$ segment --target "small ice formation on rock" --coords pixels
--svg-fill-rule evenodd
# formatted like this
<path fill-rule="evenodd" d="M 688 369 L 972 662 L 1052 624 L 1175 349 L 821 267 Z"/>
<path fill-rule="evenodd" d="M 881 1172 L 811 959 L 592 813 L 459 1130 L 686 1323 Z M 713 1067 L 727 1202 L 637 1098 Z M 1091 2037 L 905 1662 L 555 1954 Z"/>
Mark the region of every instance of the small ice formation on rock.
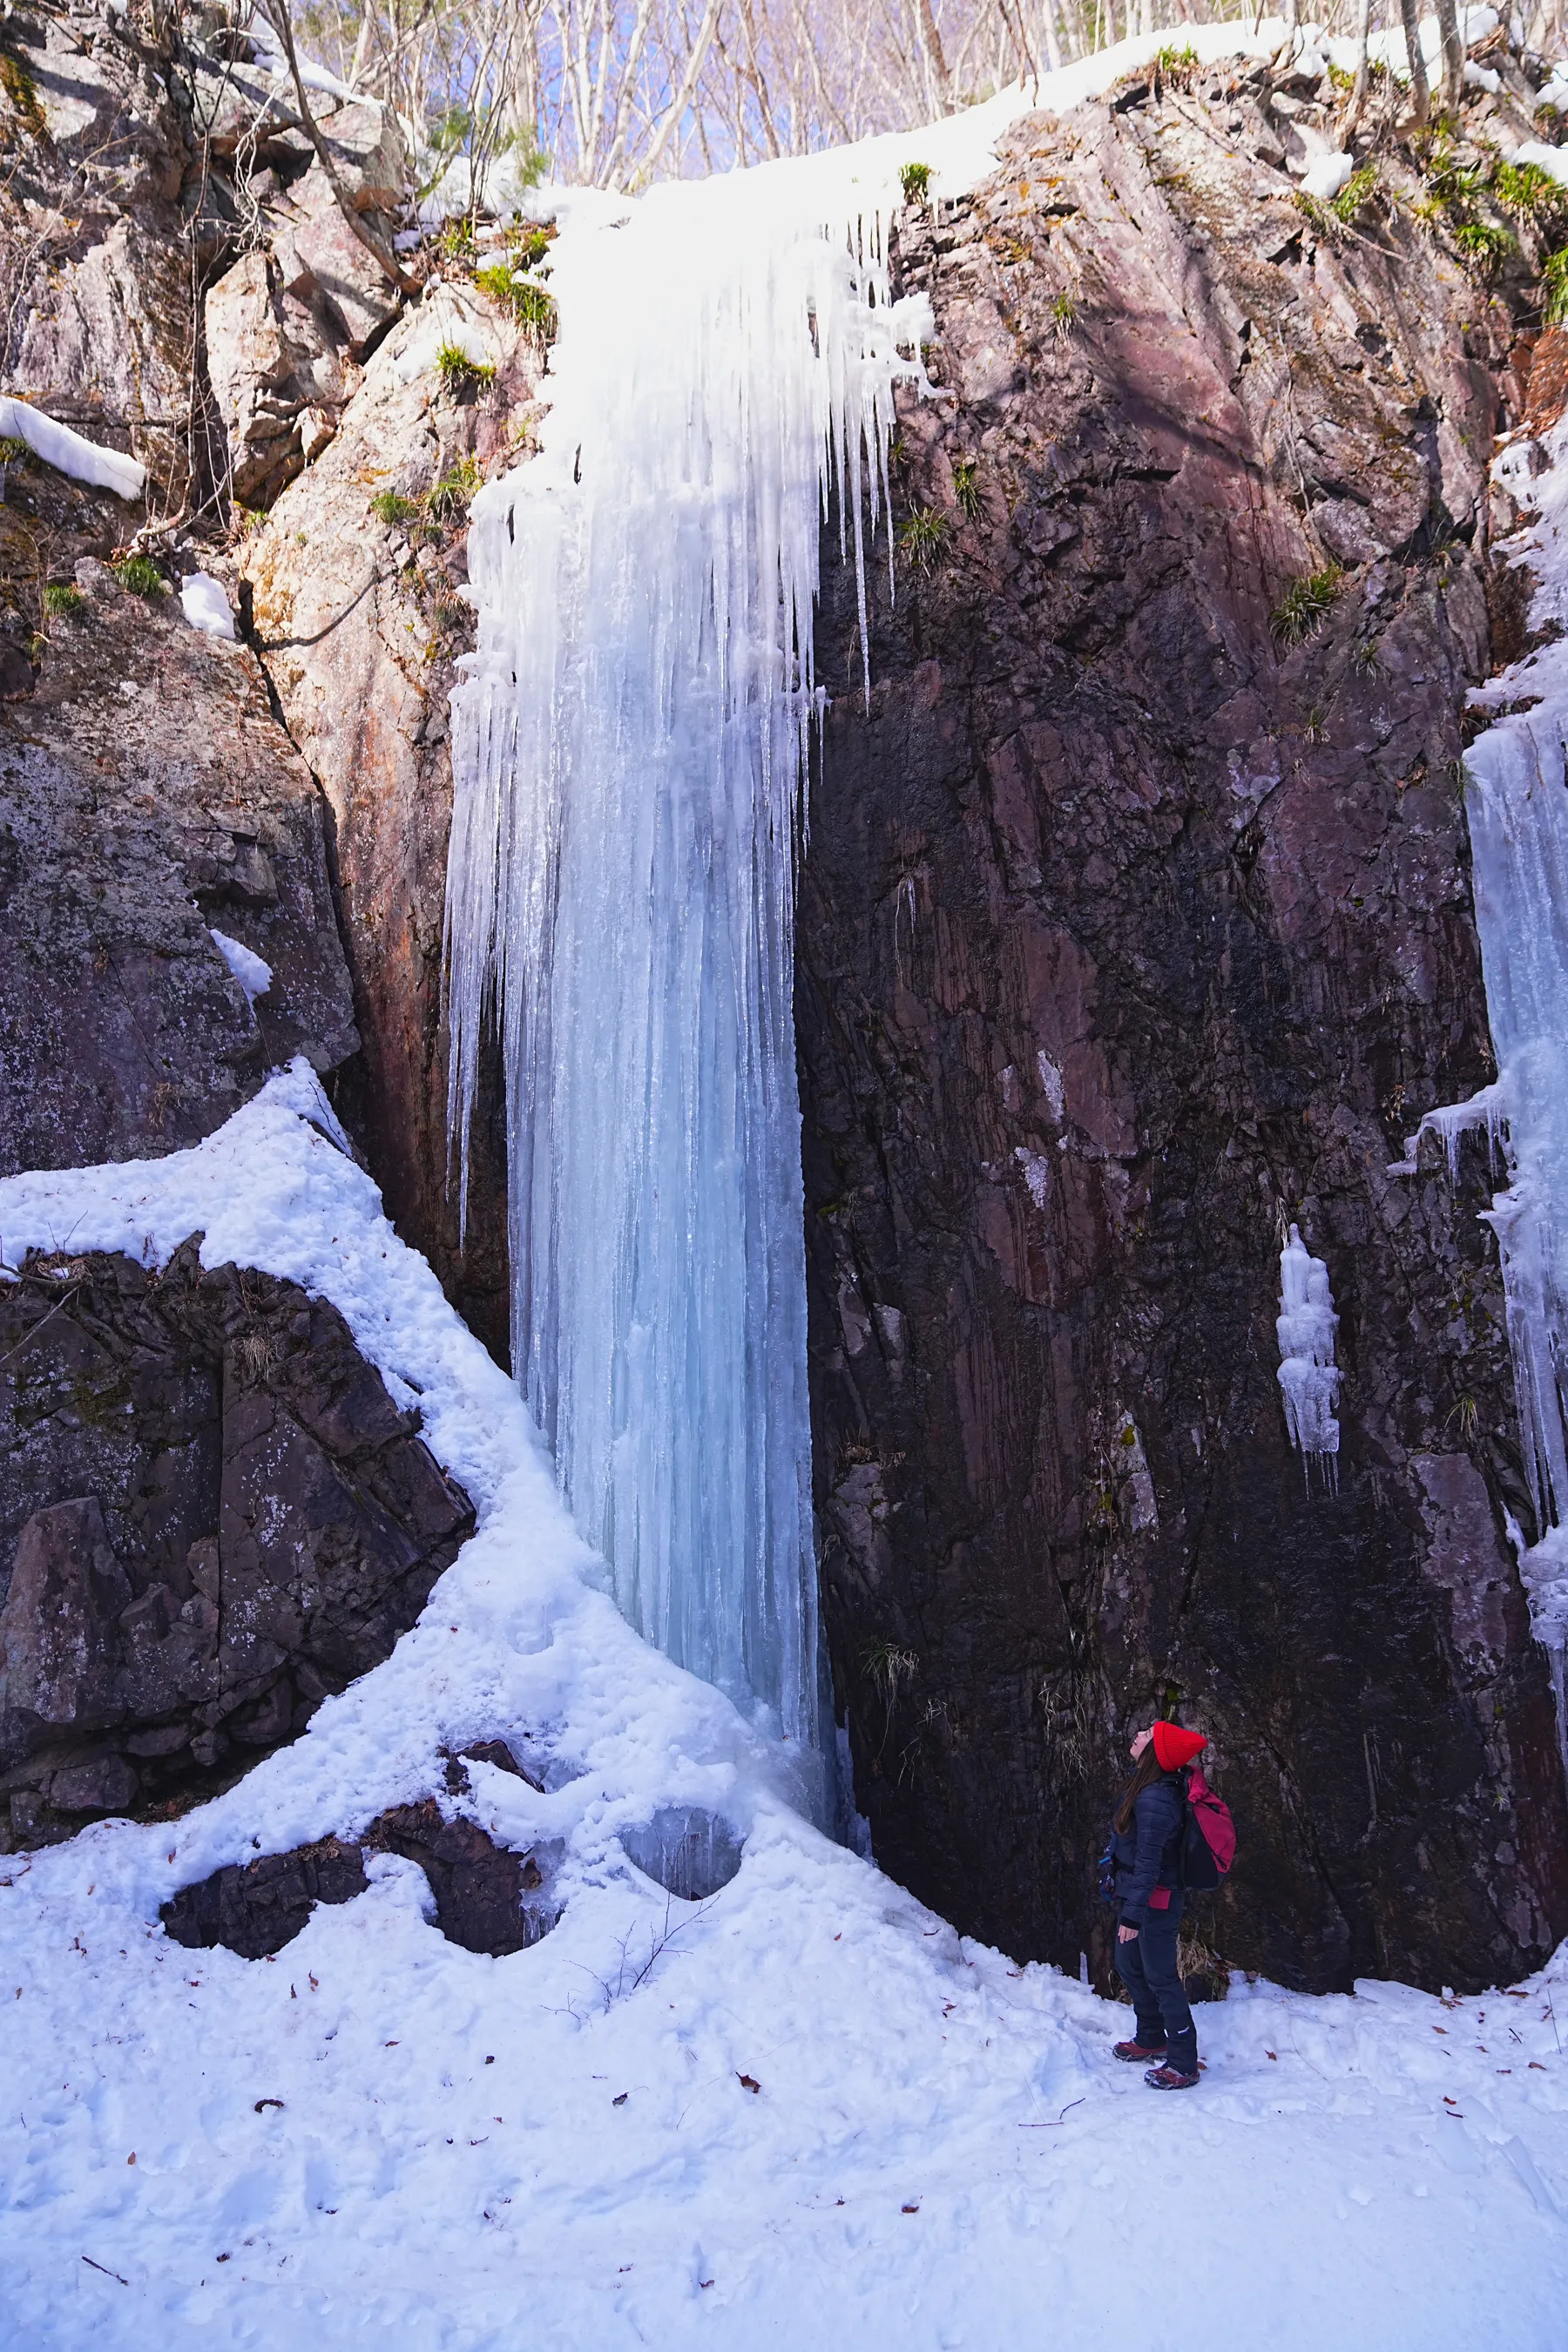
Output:
<path fill-rule="evenodd" d="M 271 967 L 258 955 L 241 942 L 212 927 L 209 933 L 233 975 L 251 1004 L 270 989 L 273 976 Z"/>
<path fill-rule="evenodd" d="M 1333 1412 L 1341 1374 L 1334 1362 L 1334 1337 L 1338 1324 L 1325 1262 L 1310 1255 L 1294 1223 L 1280 1256 L 1280 1311 L 1276 1327 L 1281 1359 L 1278 1377 L 1284 1398 L 1287 1424 L 1291 1442 L 1302 1454 L 1309 1480 L 1315 1460 L 1331 1487 L 1337 1484 L 1336 1465 L 1341 1431 Z"/>
<path fill-rule="evenodd" d="M 743 1842 L 722 1819 L 699 1807 L 668 1806 L 659 1809 L 648 1822 L 621 1831 L 621 1844 L 633 1864 L 668 1892 L 685 1901 L 707 1901 L 734 1879 L 742 1864 Z"/>
<path fill-rule="evenodd" d="M 1050 1171 L 1048 1160 L 1043 1156 L 1031 1150 L 1026 1145 L 1016 1148 L 1015 1157 L 1024 1171 L 1025 1181 L 1037 1209 L 1043 1211 L 1047 1204 Z"/>

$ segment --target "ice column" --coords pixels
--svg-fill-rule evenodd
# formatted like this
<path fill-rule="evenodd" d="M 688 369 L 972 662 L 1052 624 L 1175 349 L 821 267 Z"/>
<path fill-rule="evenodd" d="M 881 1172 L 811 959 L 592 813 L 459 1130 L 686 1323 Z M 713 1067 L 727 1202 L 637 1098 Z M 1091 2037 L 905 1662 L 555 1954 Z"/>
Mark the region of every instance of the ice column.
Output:
<path fill-rule="evenodd" d="M 917 374 L 929 311 L 889 302 L 877 208 L 805 170 L 779 169 L 658 188 L 609 222 L 571 219 L 556 247 L 552 287 L 561 317 L 540 454 L 476 499 L 468 549 L 479 635 L 453 703 L 454 811 L 447 890 L 453 1134 L 465 1150 L 484 1023 L 498 1021 L 506 1067 L 514 1362 L 579 1525 L 609 1560 L 620 1607 L 649 1638 L 795 1741 L 818 1741 L 800 1131 L 792 1009 L 795 873 L 805 740 L 816 708 L 811 631 L 823 520 L 834 485 L 858 563 L 884 487 L 894 379 Z"/>
<path fill-rule="evenodd" d="M 1489 1218 L 1499 1238 L 1525 1465 L 1543 1528 L 1568 1513 L 1568 1454 L 1564 1443 L 1563 1370 L 1568 1356 L 1568 813 L 1561 707 L 1542 724 L 1536 712 L 1502 721 L 1479 739 L 1468 753 L 1467 810 L 1489 1023 L 1500 1078 L 1475 1106 L 1494 1130 L 1500 1109 L 1510 1183 L 1495 1195 Z M 1563 1618 L 1557 1614 L 1552 1646 L 1563 1643 Z"/>
<path fill-rule="evenodd" d="M 1283 1392 L 1287 1426 L 1292 1442 L 1302 1454 L 1310 1485 L 1311 1465 L 1316 1463 L 1329 1486 L 1336 1484 L 1340 1430 L 1333 1410 L 1342 1376 L 1334 1362 L 1334 1338 L 1339 1319 L 1334 1310 L 1326 1262 L 1309 1254 L 1294 1224 L 1280 1257 L 1280 1310 L 1276 1328 L 1281 1360 L 1277 1376 Z"/>
<path fill-rule="evenodd" d="M 1500 1139 L 1509 1179 L 1486 1214 L 1498 1235 L 1525 1468 L 1536 1505 L 1538 1541 L 1520 1553 L 1536 1638 L 1560 1654 L 1568 1633 L 1568 1452 L 1565 1443 L 1565 1381 L 1568 1378 L 1568 800 L 1563 748 L 1568 719 L 1568 647 L 1560 638 L 1470 696 L 1473 704 L 1504 710 L 1467 752 L 1465 803 L 1472 852 L 1475 905 L 1498 1079 L 1468 1104 L 1434 1111 L 1421 1123 L 1444 1136 L 1452 1167 L 1463 1128 L 1486 1126 L 1495 1146 Z M 1516 440 L 1496 463 L 1498 478 L 1536 510 L 1531 527 L 1500 551 L 1529 561 L 1538 576 L 1531 625 L 1568 622 L 1568 424 L 1565 419 L 1541 443 Z M 1407 1164 L 1414 1163 L 1417 1137 L 1407 1147 Z"/>

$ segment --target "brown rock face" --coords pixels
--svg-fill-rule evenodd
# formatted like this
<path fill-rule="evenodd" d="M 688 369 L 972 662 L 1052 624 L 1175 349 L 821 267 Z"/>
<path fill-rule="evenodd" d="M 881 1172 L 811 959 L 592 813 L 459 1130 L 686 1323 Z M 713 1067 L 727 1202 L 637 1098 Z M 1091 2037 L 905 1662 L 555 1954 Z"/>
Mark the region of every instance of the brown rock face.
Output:
<path fill-rule="evenodd" d="M 817 1494 L 833 1670 L 879 1860 L 964 1929 L 1069 1966 L 1107 1958 L 1092 1871 L 1131 1730 L 1168 1707 L 1208 1732 L 1241 1835 L 1237 1871 L 1206 1932 L 1227 1957 L 1300 1986 L 1345 1987 L 1357 1973 L 1482 1986 L 1539 1964 L 1568 1925 L 1564 1805 L 1549 1689 L 1501 1524 L 1506 1505 L 1527 1525 L 1484 1165 L 1389 1177 L 1419 1114 L 1491 1076 L 1456 768 L 1460 697 L 1487 666 L 1480 507 L 1509 322 L 1438 251 L 1384 215 L 1364 238 L 1321 241 L 1272 168 L 1257 74 L 1025 125 L 1004 172 L 973 203 L 900 226 L 900 273 L 934 300 L 942 396 L 905 406 L 895 488 L 900 520 L 923 509 L 891 603 L 875 584 L 870 712 L 860 701 L 852 583 L 829 582 L 818 645 L 831 691 L 801 899 L 797 1012 L 805 1116 Z M 1330 1266 L 1343 1377 L 1337 1488 L 1309 1479 L 1288 1442 L 1276 1376 L 1279 1251 L 1289 1221 Z"/>
<path fill-rule="evenodd" d="M 150 1802 L 180 1802 L 300 1730 L 321 1699 L 387 1656 L 472 1528 L 472 1513 L 356 1350 L 337 1311 L 289 1283 L 231 1266 L 203 1272 L 193 1239 L 158 1276 L 112 1255 L 33 1261 L 0 1297 L 0 1790 L 9 1801 L 0 1850 L 68 1834 L 87 1816 Z"/>
<path fill-rule="evenodd" d="M 471 616 L 456 592 L 466 582 L 462 491 L 422 504 L 468 460 L 486 465 L 502 453 L 531 394 L 541 357 L 471 289 L 440 288 L 426 303 L 482 318 L 506 359 L 495 385 L 476 398 L 444 389 L 429 366 L 403 376 L 399 364 L 412 335 L 428 334 L 418 313 L 377 352 L 330 448 L 285 493 L 247 553 L 258 637 L 289 729 L 330 800 L 363 1054 L 362 1075 L 339 1105 L 363 1146 L 399 1233 L 427 1255 L 448 1295 L 499 1360 L 507 1360 L 510 1337 L 503 1091 L 499 1057 L 488 1074 L 475 1121 L 467 1237 L 459 1236 L 456 1172 L 448 1173 L 446 1135 L 447 1043 L 442 983 L 446 853 L 452 796 L 447 697 L 470 637 Z M 404 520 L 385 520 L 371 504 L 382 493 L 404 501 Z"/>
<path fill-rule="evenodd" d="M 187 471 L 194 360 L 187 254 L 178 201 L 189 155 L 184 117 L 171 87 L 169 43 L 147 38 L 132 21 L 26 8 L 12 11 L 0 34 L 0 279 L 6 299 L 0 319 L 0 383 L 99 439 L 134 450 L 161 480 L 181 484 Z"/>
<path fill-rule="evenodd" d="M 328 814 L 315 783 L 271 716 L 259 667 L 246 648 L 201 635 L 184 621 L 176 598 L 131 595 L 90 559 L 83 567 L 77 611 L 54 619 L 35 695 L 0 716 L 0 1173 L 159 1154 L 201 1139 L 233 1113 L 275 1065 L 300 1053 L 328 1073 L 357 1049 L 348 972 L 339 938 L 329 869 Z M 267 992 L 250 1003 L 212 935 L 216 929 L 254 951 L 272 971 Z"/>

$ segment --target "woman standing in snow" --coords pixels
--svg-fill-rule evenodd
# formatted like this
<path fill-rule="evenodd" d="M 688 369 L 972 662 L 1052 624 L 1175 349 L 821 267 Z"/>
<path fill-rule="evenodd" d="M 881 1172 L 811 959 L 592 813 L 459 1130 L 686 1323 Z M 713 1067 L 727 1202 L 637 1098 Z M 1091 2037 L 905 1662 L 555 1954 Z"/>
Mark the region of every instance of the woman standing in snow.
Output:
<path fill-rule="evenodd" d="M 1174 2090 L 1195 2086 L 1199 2078 L 1195 2028 L 1184 1989 L 1176 1955 L 1184 1903 L 1180 1867 L 1186 1800 L 1178 1774 L 1208 1744 L 1202 1736 L 1162 1720 L 1136 1735 L 1131 1751 L 1136 1769 L 1114 1816 L 1110 1851 L 1118 1910 L 1116 1963 L 1134 2004 L 1135 2037 L 1115 2044 L 1115 2056 L 1128 2063 L 1154 2062 L 1143 2078 L 1152 2088 Z"/>

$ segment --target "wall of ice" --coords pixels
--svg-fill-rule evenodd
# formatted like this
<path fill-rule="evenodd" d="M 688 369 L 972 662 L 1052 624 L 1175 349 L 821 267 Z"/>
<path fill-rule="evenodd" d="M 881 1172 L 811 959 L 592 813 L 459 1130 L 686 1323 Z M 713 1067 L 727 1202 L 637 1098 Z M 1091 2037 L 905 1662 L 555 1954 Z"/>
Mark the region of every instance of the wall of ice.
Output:
<path fill-rule="evenodd" d="M 1468 1103 L 1430 1112 L 1397 1168 L 1413 1170 L 1422 1131 L 1440 1133 L 1454 1166 L 1460 1133 L 1485 1127 L 1509 1178 L 1486 1213 L 1499 1238 L 1524 1465 L 1536 1506 L 1536 1541 L 1517 1540 L 1536 1636 L 1552 1651 L 1558 1682 L 1568 1624 L 1568 790 L 1563 741 L 1568 728 L 1568 642 L 1547 645 L 1470 696 L 1471 704 L 1500 713 L 1466 754 L 1465 804 L 1472 849 L 1476 911 L 1498 1079 Z M 1526 527 L 1498 551 L 1537 573 L 1531 626 L 1568 623 L 1568 422 L 1565 418 L 1540 442 L 1515 436 L 1495 463 L 1500 484 L 1531 509 Z"/>
<path fill-rule="evenodd" d="M 1275 1324 L 1281 1360 L 1277 1376 L 1282 1391 L 1287 1425 L 1291 1442 L 1301 1454 L 1309 1482 L 1315 1464 L 1330 1486 L 1336 1485 L 1340 1429 L 1334 1412 L 1341 1374 L 1334 1362 L 1334 1343 L 1338 1324 L 1325 1261 L 1312 1255 L 1302 1243 L 1298 1226 L 1292 1224 L 1280 1256 L 1279 1314 Z"/>
<path fill-rule="evenodd" d="M 822 529 L 833 499 L 858 566 L 883 498 L 894 381 L 919 373 L 925 309 L 891 301 L 880 247 L 889 194 L 788 170 L 668 189 L 574 217 L 556 245 L 552 285 L 562 322 L 541 453 L 477 499 L 468 546 L 479 637 L 453 704 L 455 802 L 447 895 L 453 1134 L 466 1139 L 484 1023 L 499 1019 L 507 1072 L 515 1363 L 581 1528 L 609 1559 L 619 1605 L 646 1635 L 796 1740 L 816 1744 L 818 1673 L 806 1373 L 803 1191 L 792 1006 L 795 868 L 806 736 L 818 705 L 811 647 Z"/>

